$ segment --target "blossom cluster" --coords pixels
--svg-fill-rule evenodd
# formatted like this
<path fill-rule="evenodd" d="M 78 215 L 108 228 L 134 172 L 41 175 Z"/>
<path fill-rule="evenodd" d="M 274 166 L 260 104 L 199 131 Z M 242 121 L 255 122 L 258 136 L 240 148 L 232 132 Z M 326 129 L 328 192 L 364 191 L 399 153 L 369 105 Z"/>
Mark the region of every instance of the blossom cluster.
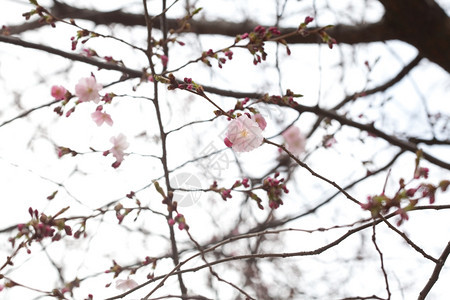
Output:
<path fill-rule="evenodd" d="M 97 104 L 100 102 L 100 98 L 99 91 L 104 87 L 97 82 L 94 76 L 89 76 L 91 77 L 81 78 L 75 87 L 75 96 L 79 98 L 76 104 L 84 102 L 92 101 Z M 62 117 L 64 108 L 72 97 L 74 97 L 67 89 L 62 86 L 54 85 L 51 89 L 51 95 L 57 100 L 63 100 L 60 106 L 55 107 L 54 111 Z M 113 95 L 107 93 L 101 100 L 106 103 L 110 103 Z M 66 117 L 69 117 L 75 110 L 75 106 L 66 112 Z"/>
<path fill-rule="evenodd" d="M 98 105 L 101 101 L 108 105 L 115 96 L 113 93 L 106 93 L 102 98 L 99 93 L 103 86 L 97 82 L 95 76 L 88 76 L 90 77 L 81 78 L 75 86 L 75 96 L 79 98 L 76 104 L 92 101 Z M 112 165 L 112 167 L 117 168 L 120 166 L 124 158 L 124 150 L 128 148 L 129 144 L 126 139 L 126 137 L 121 132 L 119 135 L 111 137 L 110 140 L 113 145 L 111 149 L 104 151 L 102 155 L 106 156 L 111 153 L 112 153 L 116 160 Z M 54 85 L 51 89 L 51 95 L 57 100 L 63 100 L 61 106 L 57 106 L 54 111 L 61 115 L 63 114 L 63 108 L 73 96 L 67 89 L 62 86 Z M 91 117 L 98 127 L 105 123 L 112 127 L 113 121 L 110 115 L 104 111 L 104 106 L 99 104 L 91 115 Z M 77 155 L 77 152 L 67 147 L 57 147 L 57 153 L 59 158 L 67 154 Z M 66 112 L 66 116 L 69 117 L 75 110 L 75 106 Z"/>
<path fill-rule="evenodd" d="M 284 106 L 295 107 L 299 104 L 293 99 L 303 97 L 303 95 L 294 93 L 289 89 L 287 89 L 286 94 L 282 96 L 274 95 L 269 96 L 269 94 L 265 94 L 260 100 L 266 103 L 279 105 Z"/>

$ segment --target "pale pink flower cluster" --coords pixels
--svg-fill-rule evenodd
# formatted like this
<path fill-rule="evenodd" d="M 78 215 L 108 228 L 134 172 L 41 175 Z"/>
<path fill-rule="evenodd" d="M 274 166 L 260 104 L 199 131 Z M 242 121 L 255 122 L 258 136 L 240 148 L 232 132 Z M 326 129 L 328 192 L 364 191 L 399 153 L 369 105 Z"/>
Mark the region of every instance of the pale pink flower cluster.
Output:
<path fill-rule="evenodd" d="M 51 89 L 51 95 L 57 100 L 63 100 L 65 99 L 65 95 L 67 91 L 63 86 L 59 86 L 53 85 Z"/>
<path fill-rule="evenodd" d="M 118 279 L 116 282 L 116 288 L 120 290 L 125 291 L 132 289 L 138 286 L 137 282 L 132 279 L 128 279 L 124 280 L 122 279 Z"/>
<path fill-rule="evenodd" d="M 97 126 L 101 126 L 104 123 L 109 124 L 107 125 L 111 126 L 113 125 L 113 121 L 110 115 L 104 112 L 102 112 L 103 106 L 101 105 L 99 105 L 94 113 L 91 114 L 91 116 L 94 121 L 97 125 Z"/>
<path fill-rule="evenodd" d="M 75 93 L 81 102 L 91 101 L 91 100 L 95 102 L 95 103 L 99 103 L 100 99 L 99 92 L 103 87 L 102 85 L 97 83 L 95 77 L 92 76 L 84 78 L 81 78 L 78 83 L 75 87 Z"/>
<path fill-rule="evenodd" d="M 227 135 L 224 141 L 227 146 L 232 148 L 235 152 L 248 152 L 253 150 L 259 147 L 262 143 L 263 139 L 262 132 L 267 124 L 262 115 L 258 114 L 250 117 L 246 114 L 244 114 L 235 119 L 229 124 L 228 128 Z"/>
<path fill-rule="evenodd" d="M 282 133 L 283 138 L 285 139 L 286 145 L 286 149 L 294 155 L 298 155 L 304 152 L 305 150 L 306 139 L 304 135 L 300 132 L 299 128 L 295 126 L 291 126 Z"/>

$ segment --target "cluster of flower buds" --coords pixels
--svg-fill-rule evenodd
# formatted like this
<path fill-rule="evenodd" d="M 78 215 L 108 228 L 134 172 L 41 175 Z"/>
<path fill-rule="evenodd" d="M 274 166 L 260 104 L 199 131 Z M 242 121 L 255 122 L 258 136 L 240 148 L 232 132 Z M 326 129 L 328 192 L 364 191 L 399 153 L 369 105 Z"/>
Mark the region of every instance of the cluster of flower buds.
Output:
<path fill-rule="evenodd" d="M 99 36 L 97 33 L 89 31 L 85 29 L 81 30 L 78 30 L 76 36 L 71 37 L 71 40 L 72 50 L 76 50 L 77 45 L 80 40 L 82 44 L 85 44 L 90 38 L 94 38 Z"/>
<path fill-rule="evenodd" d="M 250 106 L 246 106 L 247 104 L 250 100 L 251 99 L 247 97 L 243 99 L 245 100 L 237 100 L 234 108 L 229 110 L 225 113 L 223 111 L 219 110 L 215 110 L 214 113 L 216 116 L 227 115 L 227 120 L 229 121 L 233 118 L 240 116 L 240 113 L 235 114 L 236 111 L 243 111 L 247 108 L 251 113 L 255 114 L 259 114 L 258 110 Z M 248 113 L 245 114 L 249 115 Z"/>
<path fill-rule="evenodd" d="M 217 60 L 218 66 L 220 68 L 224 67 L 222 65 L 226 63 L 227 59 L 232 61 L 233 56 L 233 52 L 228 48 L 214 52 L 211 48 L 207 51 L 203 51 L 200 60 L 208 66 L 211 67 L 212 65 L 210 60 L 211 58 Z M 219 55 L 220 53 L 224 54 L 220 57 Z"/>
<path fill-rule="evenodd" d="M 168 219 L 168 223 L 171 227 L 172 226 L 177 223 L 178 225 L 179 230 L 183 230 L 184 229 L 188 230 L 189 228 L 189 227 L 186 222 L 185 218 L 183 214 L 178 213 L 173 219 Z"/>
<path fill-rule="evenodd" d="M 215 180 L 211 186 L 210 185 L 210 190 L 215 192 L 221 195 L 222 199 L 225 201 L 230 198 L 232 198 L 231 191 L 238 187 L 243 186 L 246 188 L 250 187 L 248 178 L 245 178 L 241 180 L 236 180 L 234 184 L 228 189 L 221 187 L 223 188 L 218 188 L 217 180 L 216 182 Z"/>
<path fill-rule="evenodd" d="M 417 184 L 417 187 L 409 188 L 402 177 L 399 182 L 399 190 L 391 197 L 387 196 L 384 192 L 379 195 L 371 196 L 367 196 L 367 202 L 361 205 L 362 209 L 370 211 L 373 218 L 375 218 L 388 213 L 392 208 L 396 208 L 395 213 L 401 216 L 397 223 L 398 227 L 402 222 L 409 219 L 407 212 L 413 209 L 417 204 L 419 200 L 428 199 L 430 204 L 435 203 L 436 193 L 439 189 L 444 193 L 448 188 L 450 184 L 450 180 L 441 180 L 438 185 L 422 182 Z M 428 168 L 423 168 L 418 165 L 422 155 L 421 151 L 417 151 L 416 166 L 413 177 L 409 184 L 421 178 L 428 179 Z"/>
<path fill-rule="evenodd" d="M 280 174 L 276 171 L 273 178 L 271 177 L 266 178 L 263 182 L 263 184 L 262 189 L 266 191 L 269 201 L 269 207 L 273 209 L 277 209 L 279 206 L 283 204 L 283 202 L 281 198 L 283 192 L 287 194 L 289 191 L 284 183 L 284 178 L 277 179 Z"/>
<path fill-rule="evenodd" d="M 66 155 L 71 154 L 73 156 L 75 156 L 79 153 L 67 147 L 57 147 L 56 150 L 58 158 L 60 158 Z"/>
<path fill-rule="evenodd" d="M 170 226 L 172 226 L 176 223 L 178 223 L 178 228 L 181 230 L 186 229 L 188 231 L 189 227 L 186 222 L 184 215 L 183 215 L 177 211 L 178 204 L 176 201 L 172 201 L 173 197 L 173 192 L 169 191 L 167 196 L 157 181 L 154 181 L 153 183 L 157 191 L 163 198 L 162 203 L 166 205 L 167 205 L 167 209 L 170 213 L 174 212 L 178 213 L 174 219 L 168 219 L 168 222 Z"/>
<path fill-rule="evenodd" d="M 14 247 L 15 240 L 25 237 L 25 243 L 30 246 L 33 241 L 42 241 L 44 238 L 51 237 L 53 241 L 59 241 L 62 237 L 63 230 L 67 236 L 72 236 L 72 230 L 70 226 L 65 224 L 65 219 L 63 218 L 56 219 L 55 217 L 65 212 L 69 207 L 63 209 L 54 217 L 48 216 L 43 213 L 39 214 L 38 210 L 34 209 L 34 210 L 30 207 L 28 211 L 32 219 L 28 223 L 24 224 L 18 224 L 17 229 L 18 229 L 18 233 L 15 238 L 10 239 Z M 30 253 L 31 252 L 28 248 L 27 252 Z"/>
<path fill-rule="evenodd" d="M 95 57 L 103 60 L 111 64 L 117 65 L 120 66 L 125 67 L 125 65 L 123 61 L 114 59 L 112 56 L 105 56 L 101 57 L 94 49 L 90 48 L 83 48 L 81 53 L 88 57 Z"/>
<path fill-rule="evenodd" d="M 298 28 L 298 34 L 299 32 L 302 36 L 306 36 L 310 34 L 309 33 L 307 29 L 306 30 L 307 25 L 313 21 L 314 19 L 313 17 L 307 16 L 304 21 L 304 22 L 301 23 Z"/>
<path fill-rule="evenodd" d="M 154 79 L 152 76 L 152 80 L 156 80 L 162 83 L 168 84 L 167 89 L 170 90 L 181 89 L 190 91 L 199 95 L 204 95 L 204 91 L 202 86 L 197 84 L 190 78 L 184 78 L 183 82 L 177 80 L 174 75 L 170 72 L 167 79 L 163 77 L 157 75 Z"/>
<path fill-rule="evenodd" d="M 279 96 L 275 95 L 269 96 L 269 94 L 265 94 L 261 100 L 264 102 L 269 103 L 277 104 L 278 105 L 294 107 L 299 104 L 293 99 L 296 98 L 302 97 L 304 96 L 300 94 L 296 94 L 289 89 L 287 89 L 286 94 L 282 96 Z"/>
<path fill-rule="evenodd" d="M 106 270 L 105 273 L 114 273 L 114 278 L 115 278 L 125 269 L 114 260 L 113 261 L 112 260 L 113 264 L 110 268 L 111 269 Z"/>
<path fill-rule="evenodd" d="M 319 31 L 319 34 L 323 42 L 328 44 L 329 48 L 332 49 L 333 47 L 333 45 L 337 44 L 337 43 L 336 39 L 335 39 L 328 35 L 328 34 L 325 30 L 327 27 Z"/>
<path fill-rule="evenodd" d="M 248 39 L 248 43 L 246 47 L 253 56 L 253 60 L 254 66 L 266 60 L 267 54 L 264 48 L 265 44 L 264 42 L 272 39 L 276 36 L 278 36 L 282 33 L 275 27 L 270 27 L 267 29 L 261 25 L 257 25 L 252 32 L 248 33 L 237 35 L 235 39 L 235 43 Z M 285 40 L 281 39 L 275 39 L 275 41 L 284 44 L 287 48 L 288 55 L 290 53 L 289 49 Z"/>
<path fill-rule="evenodd" d="M 118 203 L 119 204 L 115 205 L 114 209 L 116 213 L 116 218 L 118 219 L 119 223 L 120 224 L 121 224 L 123 220 L 132 210 L 133 209 L 128 208 L 124 208 L 122 204 Z"/>
<path fill-rule="evenodd" d="M 242 180 L 237 180 L 230 189 L 224 188 L 219 188 L 216 181 L 210 186 L 210 190 L 215 192 L 219 194 L 225 202 L 228 198 L 232 198 L 231 192 L 237 188 L 242 186 L 249 190 L 239 191 L 248 195 L 251 199 L 256 201 L 259 208 L 264 210 L 264 206 L 262 204 L 262 199 L 252 190 L 263 189 L 267 194 L 270 208 L 275 209 L 284 203 L 281 198 L 283 192 L 288 193 L 289 191 L 286 186 L 284 182 L 284 178 L 278 178 L 280 174 L 278 172 L 274 174 L 273 178 L 271 177 L 266 178 L 261 186 L 256 186 L 250 189 L 249 179 L 245 178 Z"/>
<path fill-rule="evenodd" d="M 55 18 L 51 15 L 47 9 L 38 4 L 36 0 L 30 0 L 31 4 L 35 5 L 35 8 L 28 12 L 22 14 L 23 18 L 24 16 L 26 20 L 28 20 L 34 15 L 39 15 L 40 18 L 38 22 L 41 23 L 45 23 L 49 24 L 53 27 L 55 27 Z"/>

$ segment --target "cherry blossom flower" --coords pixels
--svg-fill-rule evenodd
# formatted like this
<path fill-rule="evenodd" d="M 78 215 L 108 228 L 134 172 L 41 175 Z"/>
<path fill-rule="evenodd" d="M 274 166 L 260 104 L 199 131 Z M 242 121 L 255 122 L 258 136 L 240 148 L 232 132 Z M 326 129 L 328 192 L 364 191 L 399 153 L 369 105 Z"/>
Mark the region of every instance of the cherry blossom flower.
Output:
<path fill-rule="evenodd" d="M 285 140 L 287 145 L 286 147 L 288 151 L 289 151 L 294 155 L 298 155 L 304 152 L 305 151 L 305 147 L 306 141 L 304 135 L 300 132 L 299 128 L 295 126 L 291 126 L 286 130 L 282 133 L 282 135 Z"/>
<path fill-rule="evenodd" d="M 129 144 L 126 140 L 126 136 L 121 133 L 116 137 L 111 137 L 110 141 L 113 143 L 113 147 L 110 149 L 108 153 L 112 153 L 115 158 L 116 158 L 116 162 L 113 163 L 113 167 L 115 168 L 119 167 L 124 158 L 124 150 L 128 148 Z"/>
<path fill-rule="evenodd" d="M 261 114 L 257 113 L 259 114 L 255 114 L 252 116 L 252 120 L 253 120 L 258 123 L 259 127 L 260 127 L 262 131 L 263 130 L 266 128 L 267 124 L 266 120 L 264 118 Z"/>
<path fill-rule="evenodd" d="M 65 99 L 65 95 L 67 91 L 63 86 L 59 86 L 53 85 L 51 89 L 51 95 L 57 100 L 61 100 Z"/>
<path fill-rule="evenodd" d="M 95 112 L 91 114 L 91 116 L 94 121 L 97 125 L 97 126 L 101 126 L 104 122 L 110 126 L 114 125 L 113 124 L 113 120 L 112 120 L 110 115 L 101 111 L 102 110 L 96 110 Z"/>
<path fill-rule="evenodd" d="M 125 291 L 132 289 L 138 286 L 137 282 L 132 279 L 128 279 L 124 280 L 122 279 L 118 279 L 116 282 L 116 288 L 120 290 Z"/>
<path fill-rule="evenodd" d="M 90 101 L 94 101 L 95 103 L 99 103 L 100 99 L 99 92 L 103 87 L 102 85 L 97 83 L 95 77 L 92 76 L 84 78 L 81 78 L 78 83 L 75 87 L 75 93 L 78 97 L 81 102 Z"/>
<path fill-rule="evenodd" d="M 228 127 L 227 136 L 225 142 L 227 146 L 231 145 L 232 149 L 237 152 L 248 152 L 253 150 L 259 147 L 263 141 L 262 130 L 257 122 L 253 120 L 246 115 L 242 115 L 235 119 L 230 123 Z"/>

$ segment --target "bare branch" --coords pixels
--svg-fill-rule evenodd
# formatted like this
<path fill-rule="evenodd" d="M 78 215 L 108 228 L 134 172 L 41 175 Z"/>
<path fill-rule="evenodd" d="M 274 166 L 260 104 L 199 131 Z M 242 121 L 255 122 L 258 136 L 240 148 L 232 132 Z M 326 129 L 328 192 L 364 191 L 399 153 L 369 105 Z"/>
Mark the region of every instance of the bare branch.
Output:
<path fill-rule="evenodd" d="M 424 300 L 430 291 L 433 286 L 437 281 L 439 277 L 439 275 L 444 265 L 446 260 L 448 257 L 450 253 L 450 242 L 449 242 L 444 250 L 441 255 L 438 261 L 432 274 L 427 283 L 420 293 L 418 299 L 419 300 Z"/>

